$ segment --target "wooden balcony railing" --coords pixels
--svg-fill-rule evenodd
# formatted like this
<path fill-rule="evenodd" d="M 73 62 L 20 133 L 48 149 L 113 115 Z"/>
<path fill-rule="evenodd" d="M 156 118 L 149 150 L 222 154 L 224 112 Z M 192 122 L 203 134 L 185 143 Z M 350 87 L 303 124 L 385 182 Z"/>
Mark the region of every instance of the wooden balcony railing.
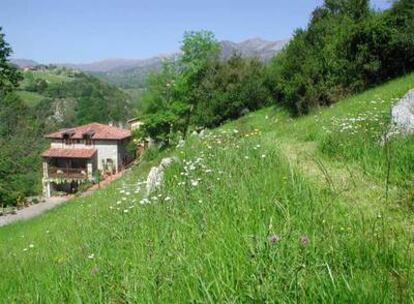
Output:
<path fill-rule="evenodd" d="M 79 178 L 86 178 L 88 177 L 87 170 L 86 168 L 68 168 L 50 167 L 49 165 L 48 172 L 48 176 L 54 178 L 60 177 Z"/>

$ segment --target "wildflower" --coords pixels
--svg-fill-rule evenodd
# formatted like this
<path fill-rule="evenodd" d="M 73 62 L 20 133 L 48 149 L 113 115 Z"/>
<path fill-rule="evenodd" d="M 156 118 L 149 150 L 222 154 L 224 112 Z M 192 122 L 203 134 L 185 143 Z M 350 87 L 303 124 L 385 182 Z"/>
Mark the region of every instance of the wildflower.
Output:
<path fill-rule="evenodd" d="M 165 196 L 165 201 L 169 201 L 171 199 L 168 195 L 166 198 Z"/>
<path fill-rule="evenodd" d="M 23 251 L 27 251 L 28 249 L 29 248 L 24 248 Z"/>
<path fill-rule="evenodd" d="M 34 246 L 35 245 L 31 244 L 30 243 L 29 248 L 34 248 Z"/>
<path fill-rule="evenodd" d="M 128 213 L 129 211 L 130 210 L 126 209 L 122 211 L 125 213 Z"/>
<path fill-rule="evenodd" d="M 310 242 L 310 240 L 308 236 L 302 236 L 300 239 L 300 244 L 304 247 L 308 246 Z"/>
<path fill-rule="evenodd" d="M 277 235 L 273 235 L 268 238 L 268 239 L 271 244 L 276 244 L 282 239 Z"/>
<path fill-rule="evenodd" d="M 261 157 L 264 158 L 267 156 L 264 154 L 262 154 Z"/>
<path fill-rule="evenodd" d="M 195 187 L 198 186 L 199 181 L 197 180 L 192 180 L 191 183 L 191 185 Z"/>
<path fill-rule="evenodd" d="M 91 272 L 92 275 L 96 275 L 99 271 L 100 270 L 96 267 L 93 267 L 90 272 Z"/>
<path fill-rule="evenodd" d="M 94 254 L 93 253 L 89 255 L 88 254 L 88 259 L 94 259 Z"/>
<path fill-rule="evenodd" d="M 141 200 L 140 201 L 141 206 L 142 205 L 150 203 L 148 202 L 150 201 L 146 198 L 145 198 Z"/>

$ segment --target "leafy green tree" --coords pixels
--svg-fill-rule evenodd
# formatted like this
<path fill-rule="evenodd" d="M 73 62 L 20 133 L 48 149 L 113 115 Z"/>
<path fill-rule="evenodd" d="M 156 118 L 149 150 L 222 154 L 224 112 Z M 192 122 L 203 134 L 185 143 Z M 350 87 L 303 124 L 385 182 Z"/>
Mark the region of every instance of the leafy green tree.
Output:
<path fill-rule="evenodd" d="M 177 92 L 180 100 L 181 100 L 189 106 L 187 113 L 186 127 L 184 133 L 185 135 L 191 120 L 191 115 L 200 98 L 198 87 L 199 87 L 211 64 L 217 61 L 219 57 L 220 46 L 213 33 L 209 31 L 201 30 L 203 31 L 191 31 L 185 32 L 181 48 L 182 54 L 179 60 L 179 65 L 181 72 L 177 82 Z"/>
<path fill-rule="evenodd" d="M 12 52 L 11 48 L 4 38 L 6 36 L 2 33 L 2 29 L 0 26 L 0 94 L 4 94 L 10 91 L 18 86 L 19 82 L 22 78 L 20 72 L 13 66 L 9 63 L 8 58 Z"/>
<path fill-rule="evenodd" d="M 390 77 L 394 77 L 404 73 L 411 72 L 414 68 L 414 2 L 411 0 L 396 0 L 390 10 L 385 12 L 386 26 L 390 29 L 392 33 L 389 38 L 386 53 L 386 64 L 389 69 Z"/>
<path fill-rule="evenodd" d="M 394 2 L 392 8 L 384 11 L 376 11 L 370 8 L 369 0 L 325 0 L 323 5 L 315 9 L 308 27 L 304 29 L 297 30 L 292 40 L 282 53 L 276 56 L 271 65 L 269 78 L 273 81 L 272 90 L 274 97 L 297 113 L 306 113 L 313 107 L 321 105 L 330 105 L 342 97 L 362 90 L 391 78 L 410 72 L 414 69 L 414 3 L 410 0 L 400 0 Z"/>
<path fill-rule="evenodd" d="M 219 45 L 211 32 L 205 31 L 197 32 L 185 32 L 181 48 L 182 54 L 177 61 L 165 61 L 161 73 L 153 73 L 148 79 L 146 92 L 143 97 L 144 111 L 144 118 L 145 124 L 142 128 L 143 132 L 143 137 L 148 136 L 160 142 L 169 143 L 175 138 L 177 133 L 186 134 L 191 120 L 191 116 L 200 99 L 198 87 L 199 88 L 202 81 L 211 64 L 218 60 L 219 50 Z"/>
<path fill-rule="evenodd" d="M 145 122 L 141 130 L 140 137 L 150 137 L 158 142 L 169 143 L 173 140 L 176 132 L 184 133 L 186 128 L 186 118 L 190 107 L 180 99 L 181 95 L 177 88 L 177 82 L 181 76 L 177 62 L 169 61 L 165 61 L 161 72 L 151 74 L 147 80 L 147 89 L 142 100 L 142 106 L 145 114 L 143 118 Z"/>
<path fill-rule="evenodd" d="M 257 59 L 245 59 L 238 55 L 234 55 L 227 61 L 218 61 L 211 65 L 206 73 L 197 90 L 197 95 L 199 99 L 192 122 L 192 124 L 199 126 L 214 127 L 230 119 L 235 119 L 249 111 L 254 110 L 271 103 L 271 96 L 266 81 L 266 66 Z"/>

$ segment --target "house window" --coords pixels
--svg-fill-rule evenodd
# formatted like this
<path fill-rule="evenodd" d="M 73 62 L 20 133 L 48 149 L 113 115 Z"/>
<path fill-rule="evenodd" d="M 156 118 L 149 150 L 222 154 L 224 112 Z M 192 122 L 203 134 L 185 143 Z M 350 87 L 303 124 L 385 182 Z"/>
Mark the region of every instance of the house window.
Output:
<path fill-rule="evenodd" d="M 70 137 L 67 135 L 64 136 L 64 141 L 65 145 L 70 145 L 72 143 Z"/>
<path fill-rule="evenodd" d="M 85 139 L 85 145 L 92 145 L 92 138 L 91 140 L 90 136 L 86 136 L 84 137 Z"/>

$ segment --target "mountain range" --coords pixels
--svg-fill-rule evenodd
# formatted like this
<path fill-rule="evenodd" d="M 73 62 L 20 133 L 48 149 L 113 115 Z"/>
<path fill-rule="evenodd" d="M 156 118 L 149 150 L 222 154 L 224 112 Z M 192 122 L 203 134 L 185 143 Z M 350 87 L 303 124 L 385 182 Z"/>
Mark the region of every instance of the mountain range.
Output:
<path fill-rule="evenodd" d="M 168 59 L 173 59 L 179 56 L 179 52 L 170 54 L 161 55 L 146 59 L 108 59 L 85 64 L 61 63 L 55 64 L 57 65 L 79 70 L 93 74 L 98 77 L 107 81 L 112 84 L 125 88 L 140 88 L 144 86 L 145 79 L 149 72 L 157 71 L 161 68 L 163 60 Z M 256 57 L 265 62 L 268 61 L 286 45 L 289 40 L 269 41 L 258 38 L 253 38 L 238 43 L 226 40 L 220 42 L 221 46 L 221 58 L 225 59 L 235 54 L 239 54 L 245 57 Z M 24 68 L 39 65 L 35 61 L 26 59 L 11 59 L 12 63 Z"/>

